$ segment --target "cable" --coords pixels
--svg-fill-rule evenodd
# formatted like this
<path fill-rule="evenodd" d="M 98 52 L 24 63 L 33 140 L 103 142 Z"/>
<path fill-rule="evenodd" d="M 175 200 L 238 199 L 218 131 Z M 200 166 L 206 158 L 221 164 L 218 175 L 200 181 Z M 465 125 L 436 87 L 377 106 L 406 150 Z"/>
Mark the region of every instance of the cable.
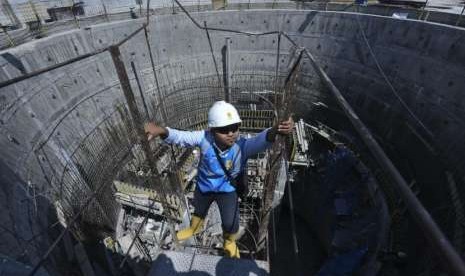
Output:
<path fill-rule="evenodd" d="M 360 30 L 364 41 L 369 50 L 370 54 L 373 58 L 378 69 L 380 73 L 390 88 L 392 92 L 401 104 L 407 111 L 412 117 L 431 138 L 435 137 L 434 136 L 433 134 L 413 112 L 399 95 L 389 79 L 382 68 L 376 56 L 373 51 L 371 46 L 361 25 L 360 19 L 359 18 L 360 14 L 356 14 L 356 18 L 358 26 Z"/>
<path fill-rule="evenodd" d="M 221 79 L 218 68 L 215 56 L 214 55 L 213 48 L 209 32 L 208 33 L 207 23 L 208 22 L 204 21 L 204 26 L 206 33 L 209 44 L 210 50 L 214 64 L 218 79 L 218 82 L 221 86 Z"/>
<path fill-rule="evenodd" d="M 249 234 L 253 241 L 255 246 L 255 248 L 254 252 L 256 252 L 258 249 L 258 245 L 256 240 L 253 234 L 250 230 L 251 229 L 245 228 L 243 229 Z"/>
<path fill-rule="evenodd" d="M 178 0 L 174 0 L 174 1 L 189 18 L 198 28 L 203 29 L 215 31 L 219 31 L 235 33 L 240 34 L 250 35 L 259 36 L 264 35 L 279 34 L 279 31 L 261 32 L 256 33 L 230 29 L 221 28 L 217 28 L 203 27 L 196 21 L 184 7 L 184 6 L 180 4 Z"/>

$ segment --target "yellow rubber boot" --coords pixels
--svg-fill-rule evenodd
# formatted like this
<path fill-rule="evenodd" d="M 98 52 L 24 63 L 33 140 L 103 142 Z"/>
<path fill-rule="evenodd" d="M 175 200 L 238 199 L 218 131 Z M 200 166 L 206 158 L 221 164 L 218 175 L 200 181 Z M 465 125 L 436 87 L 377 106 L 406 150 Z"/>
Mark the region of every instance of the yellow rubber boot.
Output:
<path fill-rule="evenodd" d="M 184 229 L 177 232 L 177 240 L 180 241 L 185 240 L 200 232 L 202 230 L 203 226 L 203 219 L 197 216 L 192 216 L 190 227 Z"/>
<path fill-rule="evenodd" d="M 240 255 L 239 250 L 236 243 L 236 235 L 234 234 L 224 233 L 224 249 L 227 256 L 231 258 L 240 258 Z"/>

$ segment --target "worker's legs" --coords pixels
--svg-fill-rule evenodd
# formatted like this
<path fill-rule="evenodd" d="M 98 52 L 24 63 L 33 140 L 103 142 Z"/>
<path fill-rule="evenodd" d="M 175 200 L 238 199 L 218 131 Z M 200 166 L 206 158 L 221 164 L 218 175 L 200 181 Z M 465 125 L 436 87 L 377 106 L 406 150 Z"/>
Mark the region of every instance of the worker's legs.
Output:
<path fill-rule="evenodd" d="M 216 197 L 216 201 L 218 205 L 222 221 L 222 227 L 224 232 L 231 233 L 236 233 L 239 229 L 239 206 L 238 197 L 236 192 L 231 192 L 227 193 L 218 193 Z"/>
<path fill-rule="evenodd" d="M 197 187 L 194 193 L 194 213 L 191 219 L 191 223 L 189 227 L 177 232 L 177 240 L 180 241 L 185 240 L 200 232 L 203 227 L 203 223 L 204 219 L 207 214 L 209 208 L 215 197 L 210 193 L 202 193 Z"/>
<path fill-rule="evenodd" d="M 236 244 L 236 235 L 239 229 L 239 204 L 237 194 L 236 192 L 232 192 L 228 193 L 224 193 L 216 195 L 216 201 L 219 208 L 222 221 L 223 234 L 224 238 L 224 249 L 226 253 L 229 257 L 236 258 L 240 257 L 238 248 Z"/>

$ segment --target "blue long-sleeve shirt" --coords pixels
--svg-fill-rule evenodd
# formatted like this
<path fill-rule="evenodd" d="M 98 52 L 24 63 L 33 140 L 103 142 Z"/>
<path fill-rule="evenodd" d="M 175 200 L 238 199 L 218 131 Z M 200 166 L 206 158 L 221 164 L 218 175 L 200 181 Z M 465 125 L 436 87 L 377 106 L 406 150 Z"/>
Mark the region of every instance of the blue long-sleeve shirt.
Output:
<path fill-rule="evenodd" d="M 184 131 L 168 128 L 169 134 L 164 141 L 171 144 L 175 144 L 184 147 L 192 147 L 199 146 L 201 153 L 198 169 L 197 181 L 200 191 L 205 192 L 231 192 L 236 189 L 231 185 L 230 180 L 222 168 L 219 162 L 213 147 L 217 147 L 222 162 L 229 171 L 232 178 L 237 177 L 245 166 L 248 158 L 267 149 L 272 144 L 266 140 L 267 129 L 261 132 L 257 135 L 251 138 L 240 137 L 232 147 L 222 151 L 215 145 L 213 134 L 209 131 Z"/>

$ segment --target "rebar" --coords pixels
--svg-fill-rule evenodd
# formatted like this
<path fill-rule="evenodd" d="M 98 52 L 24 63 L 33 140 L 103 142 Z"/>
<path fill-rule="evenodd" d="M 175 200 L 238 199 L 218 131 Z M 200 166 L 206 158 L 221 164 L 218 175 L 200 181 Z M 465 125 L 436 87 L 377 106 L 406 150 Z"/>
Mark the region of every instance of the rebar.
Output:
<path fill-rule="evenodd" d="M 131 67 L 133 71 L 134 76 L 139 90 L 140 97 L 144 107 L 145 115 L 146 120 L 148 120 L 150 117 L 148 109 L 141 85 L 140 80 L 137 73 L 135 65 L 133 61 L 131 61 Z"/>
<path fill-rule="evenodd" d="M 278 90 L 279 72 L 279 65 L 280 55 L 281 37 L 281 33 L 278 33 L 277 38 L 277 51 L 276 58 L 275 73 L 274 92 L 274 106 L 275 104 L 275 107 L 278 102 L 278 98 L 277 100 L 278 94 Z"/>
<path fill-rule="evenodd" d="M 138 228 L 135 233 L 135 235 L 132 241 L 125 254 L 123 259 L 118 267 L 120 269 L 122 269 L 123 268 L 126 261 L 132 248 L 136 241 L 139 236 L 142 229 L 145 225 L 147 222 L 154 205 L 156 201 L 153 198 L 151 205 L 149 206 L 149 210 Z"/>
<path fill-rule="evenodd" d="M 42 257 L 39 261 L 34 267 L 29 274 L 29 276 L 30 276 L 34 275 L 47 259 L 64 236 L 69 230 L 69 229 L 77 220 L 95 198 L 101 190 L 105 187 L 107 183 L 102 183 L 99 188 L 95 191 L 93 193 L 85 202 L 84 204 L 84 208 L 82 208 L 77 212 L 69 223 L 69 226 L 64 228 L 60 234 L 55 240 L 44 255 Z"/>
<path fill-rule="evenodd" d="M 207 23 L 208 22 L 204 21 L 204 25 L 207 37 L 209 44 L 211 54 L 214 64 L 218 79 L 218 83 L 221 83 L 221 79 L 220 74 L 218 68 L 218 67 L 214 53 L 212 44 L 209 32 L 207 27 Z"/>

